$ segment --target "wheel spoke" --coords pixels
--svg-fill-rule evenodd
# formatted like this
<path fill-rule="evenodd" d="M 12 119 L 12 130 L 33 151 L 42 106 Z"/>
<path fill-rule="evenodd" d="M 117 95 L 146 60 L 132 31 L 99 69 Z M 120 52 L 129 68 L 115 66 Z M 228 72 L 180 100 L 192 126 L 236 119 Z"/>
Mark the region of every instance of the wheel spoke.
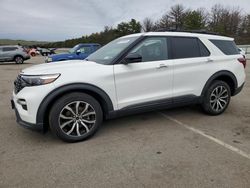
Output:
<path fill-rule="evenodd" d="M 224 109 L 223 108 L 223 107 L 218 99 L 217 103 L 218 101 L 218 106 L 219 106 L 218 110 Z"/>
<path fill-rule="evenodd" d="M 229 97 L 227 94 L 226 96 L 222 96 L 219 98 L 224 98 L 222 99 L 227 98 Z"/>
<path fill-rule="evenodd" d="M 223 99 L 220 98 L 219 101 L 224 103 L 225 105 L 227 102 L 227 101 Z"/>
<path fill-rule="evenodd" d="M 76 113 L 72 110 L 73 109 L 68 106 L 68 105 L 64 108 L 66 109 L 72 113 L 74 116 L 75 114 Z"/>
<path fill-rule="evenodd" d="M 66 125 L 67 125 L 71 123 L 72 121 L 73 123 L 73 119 L 71 120 L 70 120 L 66 122 L 59 126 L 63 129 Z"/>
<path fill-rule="evenodd" d="M 65 133 L 68 135 L 70 135 L 73 131 L 75 129 L 76 123 L 74 123 L 71 129 L 67 132 Z"/>
<path fill-rule="evenodd" d="M 95 112 L 88 112 L 90 113 L 83 114 L 82 117 L 90 116 L 91 115 L 95 115 Z"/>
<path fill-rule="evenodd" d="M 89 121 L 91 120 L 82 119 L 83 122 L 88 123 L 95 123 L 95 120 Z"/>
<path fill-rule="evenodd" d="M 79 123 L 76 123 L 76 131 L 78 136 L 81 136 L 79 129 Z"/>
<path fill-rule="evenodd" d="M 68 117 L 62 114 L 61 113 L 59 117 L 65 119 L 71 119 L 72 121 L 73 117 Z"/>
<path fill-rule="evenodd" d="M 77 101 L 76 106 L 76 114 L 79 114 L 79 109 L 80 101 Z"/>
<path fill-rule="evenodd" d="M 87 133 L 89 132 L 89 129 L 87 125 L 81 120 L 80 123 L 81 121 L 81 123 L 84 127 Z"/>
<path fill-rule="evenodd" d="M 82 111 L 80 115 L 83 115 L 87 110 L 89 106 L 90 105 L 86 103 L 84 110 Z"/>

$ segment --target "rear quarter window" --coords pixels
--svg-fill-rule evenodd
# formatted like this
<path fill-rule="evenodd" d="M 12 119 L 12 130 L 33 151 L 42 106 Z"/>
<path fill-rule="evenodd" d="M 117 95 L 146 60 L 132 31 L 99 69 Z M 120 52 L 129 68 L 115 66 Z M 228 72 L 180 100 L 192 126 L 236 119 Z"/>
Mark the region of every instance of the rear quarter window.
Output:
<path fill-rule="evenodd" d="M 171 41 L 172 45 L 173 60 L 174 59 L 190 58 L 201 57 L 205 57 L 210 55 L 210 53 L 206 47 L 198 38 L 190 37 L 172 37 Z"/>
<path fill-rule="evenodd" d="M 209 40 L 218 48 L 226 55 L 235 55 L 240 53 L 234 41 L 222 40 L 211 40 L 213 39 Z"/>

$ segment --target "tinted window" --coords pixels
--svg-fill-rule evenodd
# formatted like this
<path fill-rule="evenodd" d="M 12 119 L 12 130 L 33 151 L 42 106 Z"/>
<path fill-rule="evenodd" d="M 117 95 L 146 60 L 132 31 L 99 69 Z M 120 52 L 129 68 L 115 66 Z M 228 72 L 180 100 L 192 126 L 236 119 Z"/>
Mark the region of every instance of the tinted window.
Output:
<path fill-rule="evenodd" d="M 232 55 L 239 54 L 239 51 L 234 41 L 220 40 L 210 40 L 213 44 L 221 50 L 224 54 L 228 55 Z"/>
<path fill-rule="evenodd" d="M 132 49 L 130 53 L 136 53 L 142 56 L 142 62 L 155 61 L 164 60 L 168 59 L 167 40 L 167 38 L 165 37 L 150 37 L 152 38 L 147 38 L 141 42 Z"/>
<path fill-rule="evenodd" d="M 198 41 L 200 49 L 200 54 L 202 57 L 206 57 L 210 55 L 210 53 L 206 46 L 198 39 Z"/>
<path fill-rule="evenodd" d="M 18 49 L 17 47 L 4 47 L 3 46 L 2 51 L 6 52 L 7 51 L 14 51 Z"/>
<path fill-rule="evenodd" d="M 211 54 L 200 40 L 196 38 L 186 37 L 173 37 L 172 40 L 172 45 L 173 57 L 174 59 L 187 58 L 201 57 L 208 56 Z"/>

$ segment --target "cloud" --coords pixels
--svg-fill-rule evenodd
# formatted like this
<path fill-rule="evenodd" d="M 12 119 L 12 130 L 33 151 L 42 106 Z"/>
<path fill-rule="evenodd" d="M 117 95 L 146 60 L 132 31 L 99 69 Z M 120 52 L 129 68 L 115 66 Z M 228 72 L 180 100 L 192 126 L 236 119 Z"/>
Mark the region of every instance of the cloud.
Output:
<path fill-rule="evenodd" d="M 114 26 L 123 21 L 127 21 L 134 18 L 140 21 L 146 17 L 150 17 L 154 19 L 158 18 L 168 10 L 173 5 L 180 3 L 189 8 L 196 8 L 203 7 L 208 8 L 217 3 L 223 4 L 226 1 L 210 0 L 157 0 L 153 1 L 145 0 L 136 0 L 132 1 L 124 0 L 109 0 L 105 1 L 101 0 L 60 0 L 56 1 L 48 0 L 21 0 L 0 0 L 0 23 L 1 27 L 0 32 L 0 38 L 26 39 L 31 40 L 40 40 L 55 41 L 78 37 L 102 30 L 106 25 L 110 26 Z M 228 0 L 226 5 L 233 6 L 238 6 L 244 9 L 244 13 L 250 12 L 248 0 Z"/>

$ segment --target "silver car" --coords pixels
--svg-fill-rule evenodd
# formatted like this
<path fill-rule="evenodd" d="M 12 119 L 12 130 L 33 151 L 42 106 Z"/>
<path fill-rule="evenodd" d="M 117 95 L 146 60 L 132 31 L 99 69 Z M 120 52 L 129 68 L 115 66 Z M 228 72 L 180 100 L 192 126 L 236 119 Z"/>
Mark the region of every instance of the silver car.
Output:
<path fill-rule="evenodd" d="M 22 64 L 25 60 L 30 59 L 30 55 L 23 49 L 23 47 L 16 45 L 12 46 L 0 46 L 0 62 L 8 62 L 13 61 L 17 63 L 15 64 Z"/>

